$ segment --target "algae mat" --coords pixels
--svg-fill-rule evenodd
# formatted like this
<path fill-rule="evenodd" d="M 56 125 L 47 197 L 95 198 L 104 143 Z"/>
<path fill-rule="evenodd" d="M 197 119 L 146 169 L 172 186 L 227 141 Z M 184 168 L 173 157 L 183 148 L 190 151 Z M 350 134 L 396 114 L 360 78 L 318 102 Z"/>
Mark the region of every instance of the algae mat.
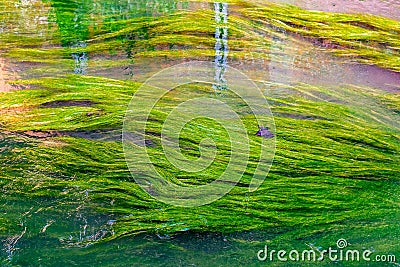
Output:
<path fill-rule="evenodd" d="M 0 180 L 2 192 L 0 226 L 2 266 L 261 266 L 396 266 L 400 264 L 399 228 L 400 128 L 400 24 L 396 16 L 378 12 L 348 12 L 344 6 L 332 10 L 346 13 L 307 10 L 297 6 L 257 1 L 229 1 L 225 2 L 157 0 L 137 1 L 78 0 L 74 1 L 13 1 L 0 1 Z M 133 140 L 133 145 L 148 153 L 151 164 L 167 181 L 189 188 L 206 185 L 221 176 L 232 163 L 231 174 L 240 173 L 238 181 L 224 181 L 224 185 L 234 185 L 226 194 L 205 205 L 182 207 L 159 201 L 153 191 L 138 181 L 147 174 L 137 160 L 133 169 L 127 165 L 123 140 Z M 189 64 L 193 61 L 201 61 L 209 66 L 211 80 L 203 82 L 199 74 L 188 83 L 166 91 L 161 99 L 156 99 L 154 87 L 145 88 L 150 77 L 179 64 Z M 225 103 L 237 114 L 246 138 L 233 134 L 239 128 L 226 116 L 221 123 L 205 117 L 188 121 L 176 137 L 173 130 L 166 135 L 162 127 L 169 121 L 172 126 L 196 108 L 181 104 L 199 97 L 206 98 L 209 116 L 222 114 L 221 106 L 211 103 Z M 201 157 L 214 159 L 204 169 L 194 172 L 177 167 L 164 152 L 165 140 L 172 140 L 177 138 L 182 160 L 203 164 Z M 138 120 L 142 119 L 141 106 L 156 101 L 148 117 L 142 135 L 124 138 L 123 126 L 127 113 Z M 247 95 L 268 106 L 268 112 L 255 112 L 231 88 L 243 84 Z M 249 189 L 260 162 L 269 166 L 260 175 L 266 176 L 255 191 Z M 182 106 L 176 120 L 169 120 L 169 113 Z M 128 109 L 133 97 L 138 91 L 142 98 Z M 273 148 L 265 157 L 263 147 Z M 252 93 L 256 88 L 260 94 L 256 99 Z M 158 85 L 168 86 L 167 78 Z M 240 75 L 229 75 L 234 68 Z M 338 251 L 329 256 L 329 248 Z M 246 142 L 249 150 L 241 150 Z"/>

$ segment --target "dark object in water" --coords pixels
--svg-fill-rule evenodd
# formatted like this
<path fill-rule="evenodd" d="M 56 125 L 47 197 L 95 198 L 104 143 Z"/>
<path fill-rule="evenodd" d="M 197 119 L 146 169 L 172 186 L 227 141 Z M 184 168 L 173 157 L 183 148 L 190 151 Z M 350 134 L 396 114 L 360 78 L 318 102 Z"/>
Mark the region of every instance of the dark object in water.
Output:
<path fill-rule="evenodd" d="M 257 133 L 256 132 L 256 136 L 261 136 L 265 138 L 273 138 L 274 136 L 275 135 L 271 133 L 267 127 L 259 126 L 259 129 Z"/>
<path fill-rule="evenodd" d="M 41 104 L 41 107 L 45 108 L 49 108 L 68 107 L 72 106 L 81 107 L 90 107 L 96 104 L 96 103 L 90 100 L 56 100 L 54 101 L 48 102 Z"/>

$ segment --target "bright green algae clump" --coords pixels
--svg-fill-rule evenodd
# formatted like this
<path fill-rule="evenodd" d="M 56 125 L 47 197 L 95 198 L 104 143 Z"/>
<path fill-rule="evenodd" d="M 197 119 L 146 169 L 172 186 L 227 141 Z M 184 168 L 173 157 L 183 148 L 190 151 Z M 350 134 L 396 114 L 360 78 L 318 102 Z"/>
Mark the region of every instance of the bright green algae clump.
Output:
<path fill-rule="evenodd" d="M 168 206 L 153 199 L 136 185 L 126 166 L 121 141 L 117 138 L 106 141 L 75 136 L 70 133 L 86 131 L 90 134 L 96 130 L 120 132 L 127 105 L 141 83 L 94 76 L 83 76 L 70 74 L 17 80 L 12 83 L 17 86 L 27 86 L 31 89 L 0 93 L 0 116 L 2 131 L 8 136 L 2 147 L 13 141 L 9 149 L 0 150 L 2 161 L 6 163 L 1 166 L 1 184 L 8 194 L 40 199 L 76 197 L 76 192 L 86 191 L 92 207 L 100 212 L 116 214 L 117 222 L 113 227 L 114 235 L 108 235 L 108 239 L 141 233 L 173 234 L 182 231 L 197 231 L 232 232 L 281 228 L 288 232 L 281 240 L 298 235 L 294 227 L 307 227 L 300 235 L 307 236 L 320 232 L 319 227 L 341 232 L 340 223 L 354 229 L 353 238 L 360 234 L 373 234 L 374 227 L 389 231 L 400 231 L 394 224 L 399 218 L 399 132 L 398 123 L 400 106 L 398 94 L 383 94 L 369 88 L 344 87 L 333 92 L 325 88 L 301 84 L 290 86 L 271 84 L 294 93 L 267 97 L 275 114 L 277 145 L 275 161 L 268 177 L 260 189 L 253 193 L 247 191 L 259 151 L 255 149 L 251 152 L 248 168 L 239 184 L 225 197 L 209 205 L 190 209 Z M 41 62 L 38 68 L 42 74 L 57 67 L 68 68 L 73 64 L 70 53 L 83 52 L 98 58 L 95 67 L 103 68 L 123 66 L 143 58 L 210 59 L 214 57 L 214 13 L 205 9 L 191 12 L 173 10 L 172 14 L 117 19 L 112 13 L 98 27 L 79 35 L 68 35 L 72 30 L 65 25 L 50 43 L 37 38 L 17 39 L 13 32 L 1 36 L 1 48 L 8 60 L 16 61 Z M 399 23 L 383 18 L 361 15 L 346 15 L 306 11 L 290 6 L 270 5 L 259 7 L 241 4 L 234 6 L 235 13 L 229 16 L 230 59 L 245 59 L 249 55 L 269 59 L 270 44 L 277 27 L 309 38 L 326 39 L 338 46 L 330 49 L 333 53 L 400 72 L 399 55 Z M 158 167 L 188 184 L 198 184 L 196 177 L 177 172 L 162 160 L 157 160 Z M 197 157 L 199 134 L 189 131 L 182 131 L 183 145 L 194 149 L 188 156 Z M 228 152 L 223 150 L 213 172 L 205 173 L 203 182 L 223 170 Z M 252 143 L 255 147 L 259 143 L 253 118 L 246 118 L 245 122 Z M 160 125 L 167 114 L 159 112 L 151 123 L 152 138 L 160 134 Z M 34 139 L 26 131 L 56 132 L 53 137 Z M 400 250 L 395 237 L 388 237 L 383 249 Z M 87 47 L 70 47 L 72 41 L 86 41 Z M 154 156 L 161 152 L 161 147 L 148 148 Z M 218 140 L 220 149 L 226 149 L 225 140 Z M 326 95 L 338 101 L 324 101 L 321 95 Z M 0 229 L 12 227 L 3 220 Z M 367 224 L 364 229 L 357 229 L 359 222 Z M 370 106 L 355 103 L 360 98 Z M 169 104 L 179 102 L 171 96 Z M 31 47 L 45 42 L 45 47 Z M 367 241 L 376 244 L 378 237 Z M 63 8 L 53 3 L 55 10 Z M 56 12 L 54 18 L 64 18 Z M 61 106 L 69 101 L 74 104 Z M 207 91 L 206 87 L 196 89 Z M 50 45 L 59 42 L 57 47 Z"/>

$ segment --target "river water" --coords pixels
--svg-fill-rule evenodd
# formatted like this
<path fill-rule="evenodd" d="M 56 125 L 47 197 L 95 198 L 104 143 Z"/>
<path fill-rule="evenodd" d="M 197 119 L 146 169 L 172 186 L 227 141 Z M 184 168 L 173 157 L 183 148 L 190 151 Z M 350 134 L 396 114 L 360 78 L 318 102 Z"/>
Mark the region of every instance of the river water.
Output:
<path fill-rule="evenodd" d="M 272 27 L 274 33 L 269 36 L 252 24 L 252 34 L 271 39 L 271 43 L 242 47 L 241 52 L 236 46 L 241 34 L 251 41 L 257 42 L 243 32 L 230 34 L 238 19 L 249 19 L 243 15 L 233 16 L 242 5 L 226 2 L 176 1 L 170 0 L 138 1 L 78 0 L 74 1 L 0 0 L 0 97 L 1 117 L 0 150 L 4 175 L 0 173 L 2 195 L 0 199 L 0 236 L 2 240 L 1 266 L 260 266 L 268 263 L 257 260 L 256 254 L 269 240 L 277 240 L 278 244 L 318 250 L 346 234 L 346 228 L 329 228 L 334 223 L 346 225 L 352 204 L 365 207 L 353 198 L 346 205 L 341 199 L 322 211 L 308 214 L 313 208 L 317 210 L 329 198 L 316 190 L 306 191 L 303 187 L 307 180 L 295 181 L 299 193 L 282 185 L 278 178 L 275 185 L 291 197 L 291 202 L 306 201 L 304 216 L 299 214 L 294 207 L 290 208 L 292 214 L 278 217 L 287 199 L 280 199 L 280 191 L 271 185 L 272 202 L 253 213 L 249 211 L 243 212 L 244 216 L 254 216 L 254 225 L 246 225 L 248 220 L 226 219 L 230 213 L 236 212 L 236 206 L 245 207 L 250 197 L 246 192 L 244 199 L 235 199 L 219 207 L 226 212 L 221 215 L 208 211 L 201 215 L 193 212 L 197 216 L 193 226 L 201 225 L 205 231 L 191 231 L 191 227 L 172 228 L 181 223 L 175 221 L 175 210 L 167 221 L 163 216 L 171 207 L 157 209 L 141 203 L 141 196 L 133 201 L 120 185 L 130 181 L 126 176 L 126 168 L 110 180 L 96 177 L 120 164 L 123 159 L 110 163 L 114 158 L 97 159 L 96 149 L 113 151 L 114 146 L 120 146 L 121 129 L 112 124 L 113 120 L 119 120 L 123 112 L 110 116 L 103 122 L 90 122 L 91 118 L 112 112 L 103 107 L 99 110 L 89 109 L 108 97 L 106 92 L 99 99 L 74 101 L 55 97 L 69 87 L 77 89 L 68 93 L 67 97 L 81 94 L 76 84 L 90 84 L 91 77 L 109 79 L 101 80 L 103 87 L 118 81 L 116 87 L 124 88 L 124 82 L 142 83 L 155 74 L 166 68 L 195 59 L 205 60 L 212 65 L 212 94 L 222 99 L 229 98 L 229 68 L 235 68 L 243 73 L 260 88 L 267 98 L 280 99 L 283 107 L 298 104 L 290 102 L 292 96 L 302 96 L 304 102 L 323 103 L 344 105 L 349 110 L 343 120 L 356 126 L 352 130 L 360 130 L 351 108 L 356 109 L 374 125 L 371 131 L 386 129 L 391 137 L 398 139 L 399 128 L 398 111 L 383 104 L 385 95 L 390 99 L 400 93 L 400 73 L 371 64 L 362 64 L 356 59 L 336 56 L 324 47 L 311 42 L 309 38 Z M 376 15 L 400 21 L 400 3 L 395 0 L 303 0 L 273 0 L 306 9 L 342 13 Z M 193 38 L 184 45 L 173 39 L 149 42 L 153 34 L 147 25 L 137 29 L 132 21 L 149 21 L 170 16 L 179 19 L 186 12 L 206 11 L 209 33 L 201 33 L 202 27 L 192 16 L 193 23 L 185 25 Z M 48 166 L 35 166 L 29 159 L 36 154 L 19 154 L 13 158 L 10 154 L 30 151 L 30 147 L 48 148 L 75 153 L 79 151 L 88 156 L 77 163 L 67 160 L 52 168 Z M 388 230 L 374 232 L 365 238 L 374 249 L 394 249 L 390 253 L 398 252 L 395 243 L 399 236 L 398 225 L 389 225 L 393 231 L 388 246 L 376 241 L 389 235 Z M 387 196 L 377 200 L 395 215 L 393 205 L 398 205 L 398 180 L 385 184 L 378 184 L 388 188 Z M 21 81 L 44 78 L 70 77 L 74 82 L 61 88 L 54 85 L 52 93 L 39 90 L 47 84 Z M 329 200 L 356 193 L 347 191 L 363 187 L 356 182 L 339 180 L 335 185 L 343 191 L 332 190 Z M 332 121 L 321 116 L 292 114 L 281 111 L 283 117 L 305 121 L 326 120 L 325 128 Z M 309 183 L 323 191 L 330 182 L 321 173 L 309 171 L 305 176 L 291 178 L 322 179 L 322 183 Z M 293 214 L 300 221 L 312 217 L 314 223 L 305 235 L 290 220 Z M 116 239 L 110 240 L 121 221 L 139 227 Z M 63 182 L 55 187 L 59 195 L 43 193 L 52 190 L 50 185 L 43 192 L 35 191 L 50 178 Z M 122 194 L 121 199 L 116 200 L 97 188 L 95 182 L 110 184 L 110 189 Z M 89 123 L 83 127 L 72 119 L 81 110 L 68 112 L 70 106 L 84 109 L 83 121 Z M 137 204 L 128 215 L 123 205 L 111 212 L 113 204 L 119 201 Z M 97 172 L 84 164 L 88 162 L 103 162 L 107 167 Z M 37 159 L 55 163 L 60 155 L 48 153 Z M 271 204 L 269 228 L 264 225 L 262 213 Z M 78 182 L 69 187 L 69 182 L 80 178 L 94 183 L 87 189 Z M 370 222 L 378 228 L 398 219 L 390 217 L 386 220 Z M 345 261 L 322 262 L 320 266 L 348 266 Z M 173 32 L 178 40 L 182 34 L 171 19 L 169 32 Z M 289 168 L 308 169 L 307 163 L 297 165 L 289 160 L 285 162 Z M 54 123 L 52 118 L 58 113 L 67 112 L 61 124 Z M 68 151 L 66 143 L 76 139 L 85 141 Z M 240 231 L 220 232 L 217 226 L 219 219 L 226 229 L 245 229 Z M 353 222 L 351 231 L 353 240 L 362 232 Z M 32 184 L 32 195 L 21 189 L 23 183 Z M 324 155 L 335 154 L 335 148 L 322 148 Z M 381 157 L 377 166 L 398 157 Z M 115 103 L 124 96 L 125 91 L 108 100 Z M 39 106 L 41 111 L 38 118 L 29 111 Z M 107 38 L 96 40 L 119 32 L 110 44 Z M 359 142 L 356 147 L 380 148 Z M 286 125 L 284 120 L 279 131 L 285 136 Z M 164 227 L 177 230 L 166 233 L 158 230 Z M 282 262 L 275 262 L 270 266 L 289 266 Z M 19 94 L 30 90 L 34 91 L 33 96 Z M 298 237 L 289 243 L 288 233 Z M 363 191 L 364 196 L 372 196 L 374 191 Z M 332 231 L 328 238 L 322 236 L 323 231 Z M 300 91 L 302 85 L 316 90 Z M 336 158 L 329 162 L 334 167 L 339 164 Z M 312 262 L 294 266 L 315 266 Z M 141 209 L 154 212 L 148 217 Z M 154 144 L 150 141 L 144 144 L 151 149 Z M 98 189 L 99 199 L 91 196 Z M 83 147 L 88 142 L 93 142 L 91 148 Z M 374 178 L 361 185 L 368 187 Z M 301 154 L 291 154 L 295 158 L 302 158 Z M 15 99 L 5 94 L 15 93 Z M 278 153 L 278 163 L 284 155 Z M 266 4 L 257 0 L 249 3 Z M 99 149 L 98 143 L 108 145 Z M 215 218 L 210 224 L 206 218 Z M 393 171 L 383 168 L 382 173 Z M 398 54 L 398 47 L 392 50 Z M 365 155 L 359 155 L 362 162 Z M 40 102 L 41 97 L 48 102 Z"/>
<path fill-rule="evenodd" d="M 394 19 L 399 21 L 400 15 L 399 2 L 395 0 L 369 0 L 365 1 L 355 0 L 337 0 L 333 1 L 321 0 L 274 0 L 273 2 L 281 3 L 285 3 L 294 5 L 310 10 L 315 10 L 331 12 L 342 13 L 352 13 L 369 14 L 381 16 Z"/>

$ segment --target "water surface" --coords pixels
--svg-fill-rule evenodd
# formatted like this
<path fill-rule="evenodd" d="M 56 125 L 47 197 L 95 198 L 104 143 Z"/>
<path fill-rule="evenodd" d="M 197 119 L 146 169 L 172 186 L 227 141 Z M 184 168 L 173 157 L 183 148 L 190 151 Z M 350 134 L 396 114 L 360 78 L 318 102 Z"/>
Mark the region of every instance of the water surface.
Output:
<path fill-rule="evenodd" d="M 267 244 L 276 248 L 319 249 L 334 246 L 337 239 L 345 238 L 357 248 L 367 247 L 379 252 L 397 254 L 400 260 L 399 235 L 399 139 L 400 133 L 399 116 L 400 68 L 398 63 L 400 7 L 397 1 L 372 0 L 358 1 L 278 1 L 310 10 L 326 11 L 324 20 L 309 19 L 314 13 L 304 13 L 298 21 L 291 8 L 275 7 L 267 10 L 269 3 L 257 1 L 235 2 L 199 2 L 164 0 L 134 1 L 84 0 L 80 1 L 36 0 L 18 1 L 0 1 L 0 155 L 1 160 L 0 235 L 2 241 L 1 266 L 94 266 L 261 266 L 255 254 Z M 198 95 L 225 101 L 242 113 L 253 146 L 261 142 L 256 135 L 258 128 L 241 101 L 229 92 L 229 68 L 237 68 L 261 89 L 275 116 L 277 147 L 274 164 L 267 179 L 258 191 L 249 194 L 248 186 L 258 150 L 253 149 L 247 171 L 238 185 L 229 195 L 210 205 L 197 208 L 177 208 L 155 201 L 136 185 L 126 166 L 121 141 L 123 119 L 128 104 L 137 88 L 151 76 L 168 67 L 193 60 L 212 62 L 212 84 L 176 88 L 157 104 L 145 144 L 160 168 L 184 184 L 206 183 L 225 168 L 219 164 L 226 162 L 227 133 L 212 123 L 200 127 L 197 121 L 189 125 L 181 144 L 188 158 L 198 158 L 200 141 L 203 136 L 211 137 L 223 151 L 218 156 L 215 169 L 198 177 L 178 172 L 159 155 L 160 122 L 171 107 Z M 362 266 L 357 263 L 340 262 L 321 262 L 321 266 Z M 382 16 L 367 19 L 354 15 L 331 17 L 334 12 Z M 325 31 L 311 31 L 315 25 L 326 26 Z M 348 32 L 337 31 L 335 22 Z M 280 261 L 271 266 L 285 266 Z M 312 262 L 300 266 L 314 266 Z"/>

